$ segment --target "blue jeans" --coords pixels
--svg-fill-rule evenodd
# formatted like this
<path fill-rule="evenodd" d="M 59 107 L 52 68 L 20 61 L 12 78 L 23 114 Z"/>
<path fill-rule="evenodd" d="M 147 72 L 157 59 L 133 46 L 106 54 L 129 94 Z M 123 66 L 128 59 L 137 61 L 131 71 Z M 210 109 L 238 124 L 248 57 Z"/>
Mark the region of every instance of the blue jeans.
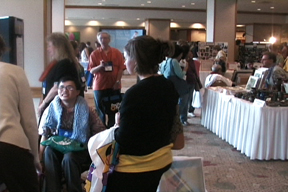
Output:
<path fill-rule="evenodd" d="M 118 92 L 120 93 L 120 90 L 106 89 L 104 90 L 94 90 L 94 98 L 96 109 L 98 113 L 100 118 L 102 121 L 104 125 L 106 125 L 108 128 L 112 127 L 115 123 L 115 114 L 107 114 L 108 118 L 108 122 L 107 125 L 106 124 L 106 115 L 104 111 L 104 107 L 102 103 L 103 98 L 109 96 L 111 96 L 113 93 Z"/>
<path fill-rule="evenodd" d="M 93 75 L 89 72 L 91 71 L 86 71 L 85 74 L 86 81 L 86 85 L 89 87 L 91 87 L 93 82 Z"/>
<path fill-rule="evenodd" d="M 184 95 L 179 97 L 179 102 L 178 100 L 179 108 L 180 119 L 182 123 L 186 121 L 187 121 L 188 105 L 188 98 L 189 94 L 188 93 Z"/>

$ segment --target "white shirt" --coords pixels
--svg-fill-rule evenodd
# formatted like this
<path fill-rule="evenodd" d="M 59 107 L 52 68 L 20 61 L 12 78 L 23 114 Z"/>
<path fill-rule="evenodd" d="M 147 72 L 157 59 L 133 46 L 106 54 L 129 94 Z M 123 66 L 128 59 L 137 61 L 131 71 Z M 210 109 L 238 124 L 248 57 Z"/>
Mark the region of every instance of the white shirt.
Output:
<path fill-rule="evenodd" d="M 81 62 L 89 62 L 89 58 L 87 56 L 85 49 L 83 49 L 81 53 Z"/>
<path fill-rule="evenodd" d="M 226 84 L 228 86 L 232 86 L 232 81 L 229 79 L 219 74 L 211 74 L 207 76 L 205 80 L 205 88 L 210 87 L 215 81 L 220 80 Z"/>

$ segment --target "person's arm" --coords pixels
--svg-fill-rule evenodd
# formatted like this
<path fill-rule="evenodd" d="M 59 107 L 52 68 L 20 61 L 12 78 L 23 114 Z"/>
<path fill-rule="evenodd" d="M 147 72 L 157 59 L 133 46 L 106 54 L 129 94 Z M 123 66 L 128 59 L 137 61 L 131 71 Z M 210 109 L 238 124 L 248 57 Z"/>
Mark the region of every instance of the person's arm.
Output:
<path fill-rule="evenodd" d="M 114 90 L 116 90 L 120 89 L 121 85 L 120 87 L 121 83 L 121 79 L 123 74 L 123 70 L 121 68 L 118 72 L 116 81 L 113 87 Z"/>
<path fill-rule="evenodd" d="M 178 104 L 176 107 L 176 114 L 174 118 L 171 134 L 171 139 L 173 143 L 173 145 L 172 149 L 175 150 L 179 150 L 183 148 L 184 148 L 185 144 L 185 140 L 183 130 L 183 126 L 181 122 L 180 123 L 179 106 Z"/>
<path fill-rule="evenodd" d="M 58 87 L 56 83 L 55 83 L 53 87 L 50 90 L 46 97 L 42 101 L 38 108 L 38 115 L 42 114 L 48 103 L 50 103 L 58 93 Z"/>
<path fill-rule="evenodd" d="M 90 107 L 89 110 L 89 119 L 90 131 L 92 135 L 91 136 L 96 134 L 104 130 L 106 130 L 106 127 L 101 120 L 96 111 L 96 110 Z"/>
<path fill-rule="evenodd" d="M 180 66 L 178 61 L 175 59 L 172 60 L 172 65 L 173 69 L 170 70 L 174 70 L 174 71 L 176 75 L 177 76 L 182 79 L 184 78 L 185 74 L 185 72 L 183 72 Z"/>
<path fill-rule="evenodd" d="M 41 118 L 40 122 L 38 126 L 38 135 L 39 135 L 41 139 L 40 138 L 39 149 L 39 157 L 41 165 L 43 162 L 43 157 L 45 156 L 43 156 L 45 148 L 46 147 L 40 144 L 40 143 L 48 139 L 47 135 L 45 135 L 47 131 L 47 127 L 46 129 L 45 126 L 46 119 L 48 114 L 49 107 L 47 107 L 44 111 Z M 45 128 L 45 133 L 44 134 L 44 130 Z"/>
<path fill-rule="evenodd" d="M 87 47 L 85 48 L 84 49 L 86 56 L 88 62 L 90 56 L 88 48 Z"/>
<path fill-rule="evenodd" d="M 205 88 L 207 88 L 211 86 L 216 80 L 216 76 L 213 74 L 211 74 L 207 76 L 205 80 Z"/>
<path fill-rule="evenodd" d="M 98 60 L 99 55 L 97 51 L 97 50 L 95 51 L 91 54 L 89 58 L 88 71 L 90 71 L 90 73 L 94 75 L 94 74 L 98 73 L 106 71 L 105 70 L 105 64 L 103 60 L 99 61 Z"/>
<path fill-rule="evenodd" d="M 174 140 L 172 149 L 175 150 L 179 150 L 184 148 L 185 144 L 184 132 L 183 134 L 183 132 L 178 134 L 177 135 L 175 141 Z"/>
<path fill-rule="evenodd" d="M 222 81 L 228 86 L 232 86 L 233 82 L 229 79 L 221 75 L 217 75 L 217 80 L 221 80 Z"/>
<path fill-rule="evenodd" d="M 283 70 L 285 69 L 283 69 L 279 67 L 280 68 L 275 69 L 274 70 L 272 74 L 273 81 L 276 82 L 278 78 L 284 79 L 288 79 L 288 73 Z M 274 67 L 276 68 L 276 66 Z"/>
<path fill-rule="evenodd" d="M 100 72 L 104 72 L 105 68 L 105 63 L 102 59 L 100 62 L 100 65 L 93 67 L 90 69 L 90 73 L 95 74 Z"/>
<path fill-rule="evenodd" d="M 39 155 L 40 163 L 43 163 L 44 153 L 46 146 L 44 146 L 40 144 L 39 149 Z M 47 140 L 48 138 L 43 135 L 41 137 L 40 143 Z"/>
<path fill-rule="evenodd" d="M 34 157 L 34 163 L 37 170 L 37 171 L 41 172 L 42 170 L 41 166 L 39 162 L 38 145 L 38 140 L 37 123 L 35 111 L 32 96 L 32 94 L 30 90 L 30 86 L 27 78 L 23 69 L 19 67 L 20 68 L 15 68 L 15 74 L 17 74 L 17 87 L 18 91 L 17 95 L 19 95 L 18 107 L 20 118 L 20 122 L 24 132 L 28 140 L 31 151 Z"/>
<path fill-rule="evenodd" d="M 119 67 L 118 66 L 118 71 L 115 83 L 113 87 L 114 90 L 117 90 L 121 88 L 121 81 L 123 73 L 123 72 L 125 69 L 126 68 L 124 64 L 124 58 L 121 52 L 119 51 L 117 51 L 117 60 Z"/>

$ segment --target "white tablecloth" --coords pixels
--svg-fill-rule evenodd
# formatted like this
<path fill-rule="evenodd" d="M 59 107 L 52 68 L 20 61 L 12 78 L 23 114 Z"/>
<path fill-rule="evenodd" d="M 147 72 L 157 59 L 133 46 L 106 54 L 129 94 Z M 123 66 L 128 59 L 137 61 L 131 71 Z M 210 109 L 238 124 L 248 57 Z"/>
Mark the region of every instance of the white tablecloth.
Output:
<path fill-rule="evenodd" d="M 207 76 L 212 72 L 210 71 L 199 71 L 199 77 L 201 82 L 204 88 L 205 82 L 205 80 Z M 231 80 L 234 70 L 227 70 L 225 74 L 223 75 L 226 77 Z"/>
<path fill-rule="evenodd" d="M 272 159 L 279 159 L 283 160 L 288 159 L 288 107 L 258 107 L 247 101 L 236 98 L 231 95 L 226 95 L 213 90 L 213 88 L 209 88 L 205 90 L 203 98 L 202 116 L 201 123 L 202 125 L 239 150 L 251 159 L 267 160 Z"/>

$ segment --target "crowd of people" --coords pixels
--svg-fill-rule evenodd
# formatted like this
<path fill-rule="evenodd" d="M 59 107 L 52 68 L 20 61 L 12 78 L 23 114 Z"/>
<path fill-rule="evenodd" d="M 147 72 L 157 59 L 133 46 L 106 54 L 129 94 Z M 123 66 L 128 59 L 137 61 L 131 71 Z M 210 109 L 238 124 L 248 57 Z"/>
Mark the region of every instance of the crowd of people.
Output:
<path fill-rule="evenodd" d="M 49 64 L 40 76 L 39 80 L 42 84 L 43 99 L 37 110 L 39 119 L 37 127 L 35 111 L 29 84 L 23 69 L 14 65 L 0 62 L 1 85 L 0 124 L 0 183 L 4 182 L 10 191 L 39 191 L 39 182 L 37 176 L 44 172 L 45 185 L 43 186 L 45 191 L 62 191 L 62 178 L 65 177 L 67 191 L 82 191 L 81 174 L 83 164 L 92 162 L 86 145 L 92 136 L 115 126 L 114 138 L 119 146 L 118 157 L 118 163 L 108 177 L 106 191 L 156 191 L 162 174 L 170 168 L 172 161 L 172 150 L 184 148 L 183 127 L 189 125 L 187 118 L 195 117 L 193 104 L 193 92 L 199 91 L 202 87 L 199 77 L 200 62 L 193 58 L 197 52 L 197 45 L 190 46 L 187 41 L 180 40 L 176 43 L 153 38 L 149 36 L 138 36 L 129 40 L 124 48 L 124 55 L 117 49 L 110 46 L 111 36 L 106 32 L 98 32 L 95 51 L 91 46 L 91 42 L 79 43 L 67 40 L 65 34 L 54 32 L 47 37 L 47 50 L 49 57 Z M 264 67 L 268 67 L 267 87 L 274 85 L 278 78 L 288 80 L 288 74 L 284 69 L 288 58 L 286 53 L 286 60 L 277 60 L 277 54 L 272 51 L 263 53 L 262 62 Z M 129 74 L 137 74 L 138 82 L 126 91 L 115 119 L 115 113 L 106 114 L 103 104 L 103 99 L 121 93 L 121 79 L 125 68 Z M 212 86 L 217 81 L 222 81 L 227 87 L 235 84 L 224 76 L 226 70 L 227 54 L 216 46 L 217 53 L 211 74 L 205 79 L 205 88 Z M 56 136 L 60 136 L 74 141 L 85 147 L 81 150 L 73 150 L 64 153 L 49 145 L 41 145 L 46 141 Z M 95 107 L 89 106 L 84 98 L 87 88 L 93 88 Z M 171 81 L 172 77 L 181 79 L 185 89 L 181 92 Z M 0 57 L 5 51 L 5 44 L 0 35 Z M 253 60 L 246 68 L 253 69 Z M 16 162 L 21 157 L 21 164 Z"/>
<path fill-rule="evenodd" d="M 168 56 L 174 55 L 174 46 L 168 41 L 163 41 L 147 36 L 141 36 L 131 39 L 125 47 L 124 52 L 125 59 L 120 51 L 110 46 L 110 34 L 100 31 L 96 36 L 100 46 L 94 50 L 89 50 L 89 44 L 82 45 L 83 49 L 76 42 L 67 40 L 64 34 L 55 32 L 47 37 L 47 52 L 50 58 L 49 64 L 40 76 L 39 80 L 42 84 L 43 99 L 37 110 L 39 119 L 37 128 L 36 116 L 30 88 L 23 69 L 11 64 L 1 63 L 1 74 L 8 78 L 1 80 L 1 88 L 11 91 L 11 95 L 19 98 L 9 97 L 2 92 L 1 97 L 5 102 L 5 106 L 1 104 L 0 133 L 0 154 L 6 158 L 1 158 L 1 165 L 8 165 L 0 167 L 0 183 L 5 183 L 9 191 L 39 191 L 39 175 L 44 174 L 44 191 L 61 191 L 64 177 L 67 191 L 82 191 L 82 185 L 80 177 L 82 171 L 82 164 L 91 161 L 87 148 L 79 151 L 73 151 L 63 152 L 51 145 L 44 145 L 45 141 L 52 140 L 58 136 L 72 140 L 86 147 L 90 137 L 112 126 L 119 126 L 115 132 L 115 139 L 120 147 L 119 165 L 109 177 L 106 191 L 113 191 L 120 189 L 131 191 L 142 189 L 142 191 L 156 191 L 161 175 L 172 165 L 172 149 L 180 149 L 184 147 L 183 127 L 180 121 L 178 103 L 179 96 L 173 84 L 162 76 L 157 74 L 159 64 Z M 115 116 L 107 116 L 103 110 L 101 99 L 121 90 L 121 80 L 123 72 L 126 68 L 130 74 L 138 74 L 139 82 L 128 90 L 125 94 L 118 114 L 119 120 L 115 122 Z M 89 71 L 93 78 L 93 87 L 95 102 L 95 108 L 89 107 L 84 97 L 85 78 L 84 71 Z M 12 169 L 8 164 L 15 161 L 20 156 L 23 162 Z M 1 54 L 6 50 L 1 38 Z M 89 63 L 85 69 L 81 64 L 84 60 Z M 126 161 L 132 157 L 136 159 L 132 164 Z M 10 150 L 18 152 L 5 155 Z M 24 170 L 20 174 L 16 172 L 20 169 Z M 151 179 L 144 181 L 147 176 Z M 132 182 L 125 182 L 129 178 Z M 17 135 L 16 138 L 10 134 Z M 155 135 L 162 135 L 156 138 Z"/>

